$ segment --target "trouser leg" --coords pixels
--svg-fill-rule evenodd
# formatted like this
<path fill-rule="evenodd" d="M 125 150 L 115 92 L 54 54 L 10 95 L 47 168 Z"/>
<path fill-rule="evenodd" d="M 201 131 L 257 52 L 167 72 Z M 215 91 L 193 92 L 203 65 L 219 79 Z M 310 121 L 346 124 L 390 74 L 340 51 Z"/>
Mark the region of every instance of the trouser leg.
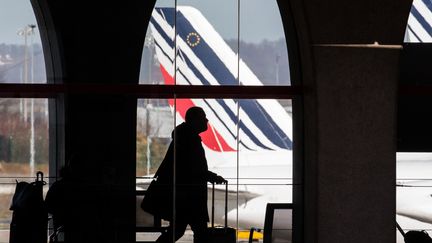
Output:
<path fill-rule="evenodd" d="M 207 224 L 206 220 L 201 220 L 199 221 L 191 222 L 190 225 L 192 230 L 194 234 L 194 243 L 207 243 L 208 241 L 208 233 Z"/>
<path fill-rule="evenodd" d="M 170 223 L 170 225 L 167 230 L 167 231 L 162 233 L 162 235 L 158 238 L 156 242 L 159 243 L 172 243 L 176 241 L 182 237 L 186 229 L 187 225 L 187 223 L 182 221 L 177 221 L 174 225 Z M 173 237 L 175 238 L 173 242 Z"/>

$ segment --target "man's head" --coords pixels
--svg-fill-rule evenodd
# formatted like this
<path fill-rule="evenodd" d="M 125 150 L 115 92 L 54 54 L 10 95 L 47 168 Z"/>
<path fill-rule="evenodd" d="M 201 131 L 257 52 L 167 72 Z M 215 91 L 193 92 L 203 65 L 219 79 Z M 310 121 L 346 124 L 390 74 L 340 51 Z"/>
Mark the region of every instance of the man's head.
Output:
<path fill-rule="evenodd" d="M 208 120 L 205 113 L 201 107 L 192 107 L 187 110 L 185 118 L 187 124 L 191 126 L 193 128 L 199 133 L 203 132 L 207 130 L 207 124 Z"/>

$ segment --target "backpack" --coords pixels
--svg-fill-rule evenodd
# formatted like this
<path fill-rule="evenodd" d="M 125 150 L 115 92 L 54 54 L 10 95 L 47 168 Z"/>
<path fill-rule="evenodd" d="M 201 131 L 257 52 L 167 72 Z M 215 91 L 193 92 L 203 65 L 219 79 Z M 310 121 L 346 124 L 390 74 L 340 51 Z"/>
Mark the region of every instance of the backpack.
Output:
<path fill-rule="evenodd" d="M 404 239 L 405 243 L 432 243 L 432 239 L 428 234 L 426 231 L 422 230 L 420 231 L 409 231 L 406 233 L 405 234 Z"/>
<path fill-rule="evenodd" d="M 43 187 L 46 183 L 43 179 L 43 172 L 37 172 L 37 176 L 35 181 L 30 183 L 26 182 L 17 182 L 14 194 L 10 208 L 13 212 L 10 228 L 10 243 L 26 243 L 30 242 L 35 243 L 47 243 L 47 231 L 48 215 L 43 198 Z"/>

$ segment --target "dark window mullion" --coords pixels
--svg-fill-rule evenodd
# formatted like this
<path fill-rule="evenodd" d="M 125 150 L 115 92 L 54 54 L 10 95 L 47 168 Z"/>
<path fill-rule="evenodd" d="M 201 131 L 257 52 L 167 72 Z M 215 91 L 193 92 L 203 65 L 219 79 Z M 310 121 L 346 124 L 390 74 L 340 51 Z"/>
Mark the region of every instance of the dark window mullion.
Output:
<path fill-rule="evenodd" d="M 8 98 L 55 98 L 61 94 L 104 95 L 123 95 L 134 96 L 137 98 L 174 98 L 175 95 L 178 98 L 223 98 L 254 99 L 290 99 L 303 94 L 303 89 L 299 86 L 203 86 L 169 85 L 146 85 L 114 84 L 22 84 L 0 84 L 0 97 Z"/>

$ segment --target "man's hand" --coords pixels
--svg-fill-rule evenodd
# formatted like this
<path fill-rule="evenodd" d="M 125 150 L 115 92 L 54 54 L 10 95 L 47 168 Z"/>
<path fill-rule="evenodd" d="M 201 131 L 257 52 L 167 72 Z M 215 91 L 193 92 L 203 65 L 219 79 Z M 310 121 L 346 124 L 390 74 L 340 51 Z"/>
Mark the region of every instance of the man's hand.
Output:
<path fill-rule="evenodd" d="M 222 176 L 217 176 L 215 177 L 213 182 L 217 184 L 225 184 L 227 183 L 227 179 L 226 181 Z"/>

